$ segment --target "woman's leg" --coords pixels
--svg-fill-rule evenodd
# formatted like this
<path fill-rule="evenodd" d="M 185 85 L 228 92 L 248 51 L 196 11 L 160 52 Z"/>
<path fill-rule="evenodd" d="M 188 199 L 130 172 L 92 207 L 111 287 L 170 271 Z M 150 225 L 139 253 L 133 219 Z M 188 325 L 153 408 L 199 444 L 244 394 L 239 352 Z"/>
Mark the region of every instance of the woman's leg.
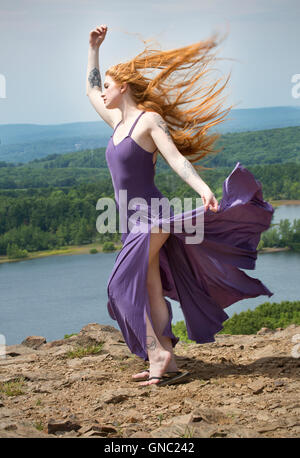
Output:
<path fill-rule="evenodd" d="M 156 376 L 161 377 L 167 370 L 167 368 L 172 358 L 171 353 L 162 346 L 159 339 L 153 328 L 146 312 L 146 344 L 149 361 L 150 365 L 149 370 L 149 377 Z M 158 383 L 160 379 L 155 379 L 147 381 L 141 383 L 139 384 L 146 385 L 156 383 Z"/>
<path fill-rule="evenodd" d="M 162 335 L 164 330 L 170 319 L 168 310 L 165 299 L 163 295 L 163 291 L 159 267 L 159 250 L 155 255 L 148 267 L 148 274 L 147 285 L 150 304 L 152 322 L 154 326 L 154 330 L 162 346 L 171 353 L 172 358 L 167 368 L 167 371 L 174 371 L 178 370 L 174 356 L 172 342 L 170 337 L 164 336 Z"/>
<path fill-rule="evenodd" d="M 159 251 L 161 247 L 165 242 L 170 234 L 163 232 L 151 233 L 150 241 L 148 267 L 147 286 L 149 298 L 151 314 L 151 318 L 153 323 L 154 330 L 146 313 L 147 335 L 147 346 L 150 365 L 150 377 L 154 375 L 159 376 L 168 371 L 174 371 L 178 370 L 175 360 L 173 350 L 172 343 L 170 338 L 162 335 L 162 333 L 169 320 L 169 312 L 163 294 L 159 268 Z M 144 382 L 141 384 L 146 385 L 159 382 L 158 378 Z M 135 374 L 135 378 L 142 377 L 146 373 Z"/>
<path fill-rule="evenodd" d="M 163 336 L 162 334 L 169 320 L 169 313 L 163 294 L 159 266 L 159 251 L 154 257 L 148 267 L 147 286 L 152 320 L 154 328 L 153 330 L 158 341 L 157 346 L 160 346 L 171 353 L 171 360 L 166 368 L 166 372 L 171 371 L 177 371 L 179 370 L 176 363 L 171 339 L 167 336 Z M 132 376 L 134 378 L 139 378 L 149 376 L 148 372 L 143 371 Z M 152 334 L 151 325 L 147 317 L 148 325 L 147 332 L 147 336 Z M 151 338 L 148 338 L 147 343 L 150 343 Z M 153 341 L 153 347 L 154 345 L 154 339 Z"/>

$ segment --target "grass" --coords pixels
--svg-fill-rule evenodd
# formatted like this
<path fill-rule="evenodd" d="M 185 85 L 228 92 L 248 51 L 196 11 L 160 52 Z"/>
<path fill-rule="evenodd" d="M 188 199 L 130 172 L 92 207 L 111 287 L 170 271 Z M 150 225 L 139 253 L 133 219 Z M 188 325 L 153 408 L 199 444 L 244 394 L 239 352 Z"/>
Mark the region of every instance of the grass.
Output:
<path fill-rule="evenodd" d="M 37 422 L 36 423 L 35 421 L 34 426 L 37 430 L 42 431 L 44 427 L 42 422 L 40 421 Z"/>
<path fill-rule="evenodd" d="M 129 365 L 127 364 L 123 364 L 125 365 L 119 365 L 119 370 L 123 371 L 129 368 Z"/>
<path fill-rule="evenodd" d="M 185 430 L 183 434 L 183 435 L 179 436 L 182 438 L 191 438 L 195 437 L 193 435 L 195 431 L 195 429 L 193 426 L 191 429 L 189 425 L 186 425 Z"/>
<path fill-rule="evenodd" d="M 28 256 L 25 258 L 21 258 L 26 260 L 56 255 L 64 255 L 87 254 L 94 254 L 95 252 L 94 250 L 97 250 L 97 252 L 103 252 L 103 243 L 94 242 L 90 244 L 80 245 L 73 245 L 63 246 L 59 248 L 53 249 L 28 252 Z M 9 259 L 8 256 L 0 256 L 0 263 L 8 262 L 12 262 L 20 259 L 16 258 Z M 114 242 L 115 247 L 114 251 L 119 251 L 122 247 L 121 243 Z M 93 253 L 89 250 L 93 250 Z"/>
<path fill-rule="evenodd" d="M 73 333 L 69 334 L 65 334 L 64 336 L 64 339 L 67 339 L 74 335 L 78 335 L 78 333 Z"/>
<path fill-rule="evenodd" d="M 74 358 L 79 358 L 92 354 L 96 354 L 100 352 L 101 352 L 104 342 L 103 342 L 98 345 L 91 345 L 86 347 L 80 346 L 74 350 L 67 352 L 66 357 L 71 359 Z"/>
<path fill-rule="evenodd" d="M 24 387 L 25 381 L 24 377 L 19 377 L 14 381 L 2 383 L 0 383 L 0 391 L 8 396 L 16 396 L 24 394 L 26 392 L 21 389 Z"/>

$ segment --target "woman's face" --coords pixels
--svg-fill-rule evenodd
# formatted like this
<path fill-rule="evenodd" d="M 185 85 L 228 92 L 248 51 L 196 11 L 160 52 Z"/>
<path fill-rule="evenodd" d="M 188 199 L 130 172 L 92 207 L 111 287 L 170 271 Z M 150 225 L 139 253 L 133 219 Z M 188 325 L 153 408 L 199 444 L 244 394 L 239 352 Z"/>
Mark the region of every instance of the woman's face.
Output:
<path fill-rule="evenodd" d="M 106 107 L 106 108 L 111 109 L 118 108 L 122 97 L 121 86 L 116 83 L 109 75 L 106 75 L 105 78 L 101 95 L 102 98 Z"/>

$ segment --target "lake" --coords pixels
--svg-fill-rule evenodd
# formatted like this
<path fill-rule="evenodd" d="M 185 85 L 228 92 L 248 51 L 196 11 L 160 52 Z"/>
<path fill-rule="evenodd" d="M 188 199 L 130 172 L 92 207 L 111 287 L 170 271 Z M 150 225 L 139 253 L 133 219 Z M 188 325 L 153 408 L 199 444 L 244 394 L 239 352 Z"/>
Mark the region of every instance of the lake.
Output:
<path fill-rule="evenodd" d="M 119 329 L 118 323 L 111 319 L 107 311 L 107 294 L 106 285 L 116 257 L 118 253 L 100 253 L 93 255 L 61 255 L 29 260 L 0 264 L 0 286 L 1 296 L 0 319 L 0 334 L 5 335 L 6 345 L 20 344 L 28 335 L 36 335 L 43 336 L 49 341 L 63 338 L 65 334 L 78 333 L 84 325 L 93 322 L 111 325 Z M 244 270 L 249 276 L 260 279 L 274 294 L 271 298 L 267 296 L 262 296 L 237 302 L 224 310 L 229 316 L 247 309 L 253 309 L 263 302 L 280 302 L 285 300 L 294 301 L 300 298 L 299 276 L 300 266 L 300 254 L 291 252 L 259 253 L 255 270 Z M 291 222 L 296 218 L 300 218 L 300 206 L 294 205 L 287 205 L 276 208 L 272 222 L 277 223 L 281 219 L 288 218 Z M 170 299 L 173 312 L 173 324 L 184 319 L 179 303 Z"/>

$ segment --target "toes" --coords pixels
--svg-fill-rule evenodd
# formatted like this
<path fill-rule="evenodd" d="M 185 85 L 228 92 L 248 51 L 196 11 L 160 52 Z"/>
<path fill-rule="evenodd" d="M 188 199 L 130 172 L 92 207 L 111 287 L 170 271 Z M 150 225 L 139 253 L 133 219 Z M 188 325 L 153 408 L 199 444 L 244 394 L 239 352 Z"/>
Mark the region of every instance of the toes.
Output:
<path fill-rule="evenodd" d="M 142 372 L 134 375 L 131 377 L 134 378 L 147 377 L 149 374 L 149 372 L 145 371 Z"/>
<path fill-rule="evenodd" d="M 152 384 L 156 384 L 159 383 L 160 380 L 158 379 L 149 381 L 143 382 L 138 384 L 142 386 L 147 386 Z"/>
<path fill-rule="evenodd" d="M 144 386 L 150 385 L 156 382 L 151 381 L 147 381 L 145 382 L 139 383 L 139 385 Z"/>

